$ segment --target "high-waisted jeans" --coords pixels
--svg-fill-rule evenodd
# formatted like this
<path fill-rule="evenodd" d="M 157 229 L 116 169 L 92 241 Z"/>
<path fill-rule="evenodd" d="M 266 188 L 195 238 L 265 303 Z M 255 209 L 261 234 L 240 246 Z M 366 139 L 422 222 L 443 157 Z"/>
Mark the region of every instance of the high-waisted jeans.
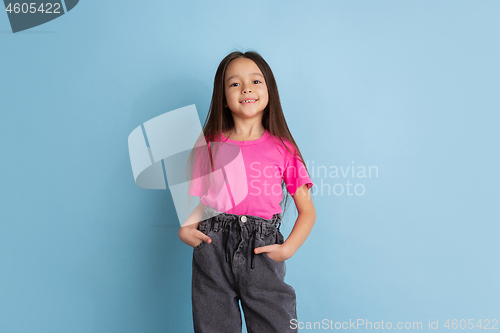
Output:
<path fill-rule="evenodd" d="M 286 271 L 285 262 L 279 262 L 272 259 L 266 253 L 254 254 L 253 248 L 274 244 L 282 244 L 284 240 L 279 228 L 281 224 L 281 214 L 275 214 L 272 219 L 265 219 L 256 216 L 219 213 L 220 214 L 200 222 L 198 228 L 212 239 L 211 243 L 203 242 L 193 248 L 192 277 L 192 304 L 194 329 L 196 333 L 232 333 L 241 332 L 242 324 L 239 301 L 244 313 L 248 333 L 292 332 L 291 319 L 297 319 L 296 306 L 296 296 L 294 288 L 284 282 Z"/>

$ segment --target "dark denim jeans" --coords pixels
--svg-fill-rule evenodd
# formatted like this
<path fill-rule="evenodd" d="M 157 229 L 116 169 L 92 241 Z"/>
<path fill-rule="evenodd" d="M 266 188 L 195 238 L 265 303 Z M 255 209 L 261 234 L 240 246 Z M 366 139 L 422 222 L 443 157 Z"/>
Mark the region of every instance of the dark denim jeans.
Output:
<path fill-rule="evenodd" d="M 262 246 L 283 243 L 283 236 L 279 230 L 281 223 L 281 214 L 276 214 L 269 220 L 249 215 L 236 215 L 223 213 L 200 222 L 198 229 L 209 236 L 213 241 L 209 244 L 204 241 L 193 249 L 192 276 L 192 304 L 194 329 L 196 333 L 234 333 L 242 331 L 242 320 L 239 305 L 239 300 L 244 313 L 248 333 L 292 332 L 290 320 L 297 319 L 295 290 L 284 281 L 286 270 L 285 262 L 272 260 L 266 253 L 254 254 L 253 249 Z"/>

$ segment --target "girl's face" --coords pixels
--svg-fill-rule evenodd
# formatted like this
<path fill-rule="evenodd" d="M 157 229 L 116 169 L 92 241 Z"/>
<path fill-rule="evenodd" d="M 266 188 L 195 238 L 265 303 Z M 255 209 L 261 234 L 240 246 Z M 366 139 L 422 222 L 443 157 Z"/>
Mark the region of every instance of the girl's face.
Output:
<path fill-rule="evenodd" d="M 224 87 L 227 104 L 234 116 L 245 118 L 252 118 L 256 116 L 261 116 L 268 103 L 269 97 L 266 83 L 263 74 L 253 60 L 246 58 L 236 58 L 229 63 L 226 69 L 224 80 Z M 248 102 L 244 101 L 251 100 Z"/>

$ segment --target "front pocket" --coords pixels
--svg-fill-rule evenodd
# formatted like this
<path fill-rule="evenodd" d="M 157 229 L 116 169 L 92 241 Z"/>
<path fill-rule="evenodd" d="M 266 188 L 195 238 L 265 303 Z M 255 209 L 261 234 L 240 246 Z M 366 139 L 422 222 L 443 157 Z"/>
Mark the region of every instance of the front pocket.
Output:
<path fill-rule="evenodd" d="M 284 238 L 280 231 L 278 229 L 277 231 L 277 239 L 276 244 L 283 244 L 284 242 Z"/>
<path fill-rule="evenodd" d="M 203 245 L 203 243 L 207 243 L 203 241 L 192 249 L 196 250 L 200 249 Z"/>
<path fill-rule="evenodd" d="M 198 229 L 200 231 L 211 238 L 210 235 L 212 231 L 210 227 L 210 225 L 207 220 L 200 222 Z M 196 251 L 205 247 L 208 243 L 204 242 L 206 241 L 200 241 L 202 242 L 193 248 Z"/>
<path fill-rule="evenodd" d="M 209 244 L 204 241 L 203 241 L 192 249 L 196 250 L 195 251 L 199 250 L 203 248 L 207 245 Z M 212 238 L 212 242 L 213 242 L 213 238 L 210 235 L 211 232 L 209 232 L 209 237 Z"/>
<path fill-rule="evenodd" d="M 281 264 L 285 261 L 277 261 L 273 259 L 268 256 L 267 252 L 265 252 L 263 253 L 265 257 L 267 257 L 270 261 Z"/>
<path fill-rule="evenodd" d="M 277 244 L 279 245 L 283 244 L 284 240 L 283 236 L 279 230 L 276 229 L 271 232 L 267 233 L 266 235 L 262 235 L 262 238 L 258 239 L 257 238 L 257 242 L 256 247 L 258 247 Z M 285 262 L 283 261 L 277 261 L 273 259 L 268 256 L 267 252 L 263 252 L 262 254 L 266 257 L 272 262 L 275 263 L 282 264 Z"/>
<path fill-rule="evenodd" d="M 280 231 L 277 229 L 273 230 L 272 231 L 260 236 L 262 240 L 263 245 L 260 246 L 278 244 L 283 244 L 284 240 L 284 238 Z"/>

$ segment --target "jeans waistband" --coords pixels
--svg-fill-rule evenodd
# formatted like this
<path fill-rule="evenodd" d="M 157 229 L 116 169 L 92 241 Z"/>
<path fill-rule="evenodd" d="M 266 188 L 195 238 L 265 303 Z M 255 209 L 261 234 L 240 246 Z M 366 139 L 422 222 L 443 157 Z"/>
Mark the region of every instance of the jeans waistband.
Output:
<path fill-rule="evenodd" d="M 213 217 L 216 221 L 225 222 L 242 221 L 242 216 L 245 216 L 245 223 L 256 223 L 269 224 L 275 226 L 281 225 L 282 215 L 279 213 L 274 214 L 271 219 L 267 219 L 257 216 L 242 214 L 244 215 L 239 215 L 219 212 L 213 208 L 205 205 L 205 214 L 206 220 Z"/>
<path fill-rule="evenodd" d="M 265 219 L 259 216 L 247 215 L 239 215 L 219 212 L 211 207 L 205 205 L 205 219 L 199 225 L 200 230 L 213 230 L 217 231 L 222 230 L 223 236 L 223 243 L 226 262 L 229 262 L 228 241 L 228 236 L 231 223 L 236 223 L 242 228 L 249 228 L 250 234 L 251 250 L 251 268 L 254 269 L 254 259 L 255 255 L 254 251 L 255 245 L 255 238 L 257 233 L 266 235 L 269 230 L 277 228 L 276 237 L 277 241 L 282 217 L 280 213 L 274 214 L 271 219 Z"/>

